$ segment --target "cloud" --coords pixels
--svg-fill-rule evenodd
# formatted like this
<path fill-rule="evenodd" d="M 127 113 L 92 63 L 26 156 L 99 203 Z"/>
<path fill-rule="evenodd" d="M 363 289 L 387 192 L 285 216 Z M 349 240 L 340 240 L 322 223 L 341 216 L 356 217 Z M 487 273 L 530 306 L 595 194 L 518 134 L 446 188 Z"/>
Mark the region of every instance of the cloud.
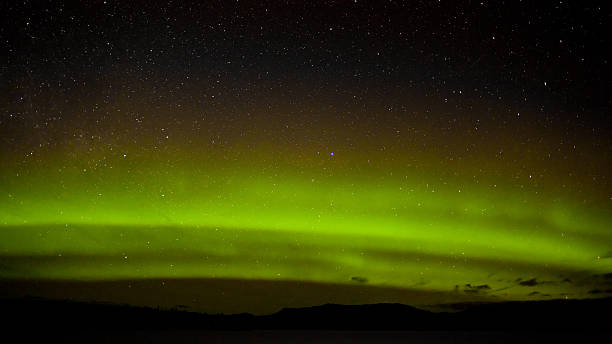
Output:
<path fill-rule="evenodd" d="M 520 281 L 519 284 L 522 286 L 535 286 L 539 284 L 536 280 L 536 278 L 532 278 L 532 279 L 524 281 Z"/>
<path fill-rule="evenodd" d="M 357 276 L 353 276 L 352 278 L 351 276 L 351 280 L 355 282 L 362 283 L 367 283 L 368 281 L 368 279 L 364 277 Z"/>
<path fill-rule="evenodd" d="M 612 273 L 606 273 L 604 274 L 597 274 L 593 275 L 593 277 L 594 279 L 599 281 L 599 283 L 608 284 L 608 285 L 612 283 Z"/>
<path fill-rule="evenodd" d="M 587 292 L 590 294 L 599 294 L 608 293 L 612 293 L 612 289 L 603 290 L 599 289 L 594 289 Z"/>
<path fill-rule="evenodd" d="M 486 284 L 482 285 L 477 285 L 473 286 L 470 284 L 466 284 L 465 287 L 464 292 L 469 293 L 475 293 L 484 292 L 491 289 L 489 285 Z"/>

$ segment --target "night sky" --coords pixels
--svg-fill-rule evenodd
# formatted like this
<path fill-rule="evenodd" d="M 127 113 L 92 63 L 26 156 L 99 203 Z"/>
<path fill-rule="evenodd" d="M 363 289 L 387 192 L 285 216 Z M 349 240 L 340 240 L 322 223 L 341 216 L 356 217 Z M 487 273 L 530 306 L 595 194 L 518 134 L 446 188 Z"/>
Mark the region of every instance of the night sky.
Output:
<path fill-rule="evenodd" d="M 0 278 L 6 295 L 25 291 L 42 296 L 170 307 L 178 303 L 191 310 L 266 313 L 286 306 L 390 301 L 422 306 L 458 302 L 600 297 L 612 296 L 612 117 L 610 35 L 612 15 L 607 3 L 592 1 L 348 1 L 87 1 L 80 4 L 39 1 L 5 1 L 0 8 Z M 275 287 L 280 294 L 265 293 Z"/>

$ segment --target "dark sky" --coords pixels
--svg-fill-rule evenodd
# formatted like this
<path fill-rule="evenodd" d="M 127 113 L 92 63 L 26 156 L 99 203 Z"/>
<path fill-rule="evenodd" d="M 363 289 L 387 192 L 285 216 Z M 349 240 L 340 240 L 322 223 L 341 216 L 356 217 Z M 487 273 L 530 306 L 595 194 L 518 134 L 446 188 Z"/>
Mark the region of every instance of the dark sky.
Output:
<path fill-rule="evenodd" d="M 194 101 L 194 87 L 205 87 L 202 91 L 250 101 L 257 94 L 292 97 L 304 91 L 314 97 L 321 95 L 339 100 L 356 93 L 362 97 L 371 92 L 377 95 L 411 89 L 437 99 L 453 99 L 461 106 L 470 106 L 458 99 L 466 98 L 516 106 L 525 103 L 548 112 L 563 112 L 548 120 L 552 124 L 575 119 L 575 113 L 605 114 L 610 105 L 608 89 L 610 66 L 606 48 L 610 42 L 607 33 L 610 11 L 600 3 L 519 1 L 507 3 L 482 1 L 375 1 L 287 2 L 275 1 L 131 2 L 92 1 L 75 7 L 61 2 L 27 1 L 3 3 L 2 48 L 3 104 L 7 111 L 26 112 L 25 102 L 41 97 L 63 96 L 91 98 L 95 92 L 112 93 L 112 83 L 132 81 L 122 92 L 137 91 L 147 87 L 179 101 Z M 576 125 L 590 121 L 583 117 Z"/>
<path fill-rule="evenodd" d="M 73 143 L 91 147 L 91 142 L 74 142 L 74 135 L 98 136 L 103 143 L 150 145 L 158 147 L 170 131 L 173 138 L 201 137 L 202 126 L 207 131 L 206 140 L 246 141 L 249 146 L 268 140 L 275 147 L 313 144 L 328 148 L 344 143 L 347 150 L 362 151 L 379 144 L 404 149 L 403 143 L 383 142 L 403 128 L 421 154 L 439 159 L 475 155 L 478 163 L 490 162 L 495 154 L 516 151 L 510 160 L 516 165 L 531 150 L 539 153 L 529 159 L 550 165 L 541 155 L 553 155 L 564 164 L 583 167 L 582 158 L 590 162 L 584 171 L 573 171 L 606 181 L 611 150 L 608 36 L 610 13 L 604 3 L 448 1 L 400 2 L 389 1 L 285 2 L 275 1 L 131 2 L 93 1 L 78 5 L 59 2 L 4 2 L 2 24 L 1 96 L 3 156 L 17 151 L 20 157 L 36 148 Z"/>
<path fill-rule="evenodd" d="M 215 130 L 236 136 L 234 128 L 244 124 L 244 118 L 260 114 L 273 107 L 286 113 L 273 121 L 284 124 L 321 122 L 347 128 L 369 121 L 410 122 L 426 131 L 448 129 L 451 137 L 482 126 L 481 132 L 506 131 L 511 136 L 534 128 L 538 133 L 525 134 L 522 140 L 538 141 L 544 131 L 554 129 L 555 141 L 588 141 L 609 159 L 610 103 L 607 21 L 611 13 L 595 1 L 585 4 L 574 2 L 419 2 L 357 1 L 284 3 L 275 1 L 233 2 L 113 2 L 95 1 L 79 5 L 28 1 L 3 4 L 2 47 L 2 86 L 3 139 L 11 148 L 52 143 L 66 134 L 50 131 L 34 139 L 29 128 L 55 126 L 58 131 L 75 125 L 88 132 L 101 127 L 117 126 L 118 119 L 150 112 L 144 122 L 156 128 L 190 121 L 205 111 L 217 122 Z M 118 103 L 134 105 L 118 116 Z M 162 108 L 173 112 L 169 115 L 150 110 Z M 323 109 L 329 110 L 319 116 L 312 114 Z M 524 121 L 517 125 L 521 111 Z M 60 117 L 70 124 L 56 122 Z M 135 127 L 131 122 L 119 126 Z"/>

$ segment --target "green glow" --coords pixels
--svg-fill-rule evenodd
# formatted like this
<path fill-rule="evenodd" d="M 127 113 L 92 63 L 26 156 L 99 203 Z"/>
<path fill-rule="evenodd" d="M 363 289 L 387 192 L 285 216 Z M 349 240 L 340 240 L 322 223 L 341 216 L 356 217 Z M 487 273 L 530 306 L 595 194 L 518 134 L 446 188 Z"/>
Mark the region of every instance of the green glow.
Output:
<path fill-rule="evenodd" d="M 501 178 L 497 184 L 483 180 L 474 181 L 464 174 L 442 179 L 443 173 L 416 171 L 399 167 L 380 168 L 340 165 L 337 155 L 316 165 L 301 167 L 286 163 L 268 164 L 256 159 L 230 164 L 221 160 L 185 159 L 162 165 L 163 158 L 132 157 L 120 158 L 105 167 L 89 168 L 72 160 L 41 166 L 35 164 L 6 167 L 2 175 L 3 190 L 0 200 L 0 251 L 3 263 L 2 278 L 123 279 L 186 277 L 205 278 L 209 277 L 297 280 L 336 283 L 356 283 L 351 277 L 365 277 L 368 284 L 451 292 L 457 286 L 487 284 L 491 289 L 486 294 L 502 299 L 547 298 L 561 296 L 584 297 L 598 284 L 591 276 L 612 271 L 612 260 L 608 257 L 612 238 L 609 213 L 575 204 L 569 196 L 551 192 L 538 194 L 528 188 L 519 190 Z M 515 281 L 519 278 L 550 282 L 532 288 L 521 286 Z M 566 277 L 578 282 L 570 284 L 561 283 Z M 526 297 L 534 289 L 541 294 Z"/>

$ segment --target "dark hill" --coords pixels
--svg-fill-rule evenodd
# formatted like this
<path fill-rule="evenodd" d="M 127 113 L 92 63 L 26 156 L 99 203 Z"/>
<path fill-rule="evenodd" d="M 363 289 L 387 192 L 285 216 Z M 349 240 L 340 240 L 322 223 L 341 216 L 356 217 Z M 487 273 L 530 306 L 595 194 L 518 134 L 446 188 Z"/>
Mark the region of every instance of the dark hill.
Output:
<path fill-rule="evenodd" d="M 246 330 L 263 329 L 340 330 L 403 330 L 414 331 L 427 330 L 446 331 L 450 330 L 555 331 L 609 331 L 609 311 L 612 307 L 612 299 L 560 300 L 461 305 L 465 310 L 454 313 L 435 313 L 400 304 L 341 305 L 329 304 L 305 308 L 288 308 L 271 315 L 255 316 L 250 314 L 212 315 L 176 310 L 166 310 L 118 305 L 27 298 L 23 299 L 4 299 L 0 303 L 6 328 L 28 327 L 55 330 L 91 329 L 194 330 Z"/>

